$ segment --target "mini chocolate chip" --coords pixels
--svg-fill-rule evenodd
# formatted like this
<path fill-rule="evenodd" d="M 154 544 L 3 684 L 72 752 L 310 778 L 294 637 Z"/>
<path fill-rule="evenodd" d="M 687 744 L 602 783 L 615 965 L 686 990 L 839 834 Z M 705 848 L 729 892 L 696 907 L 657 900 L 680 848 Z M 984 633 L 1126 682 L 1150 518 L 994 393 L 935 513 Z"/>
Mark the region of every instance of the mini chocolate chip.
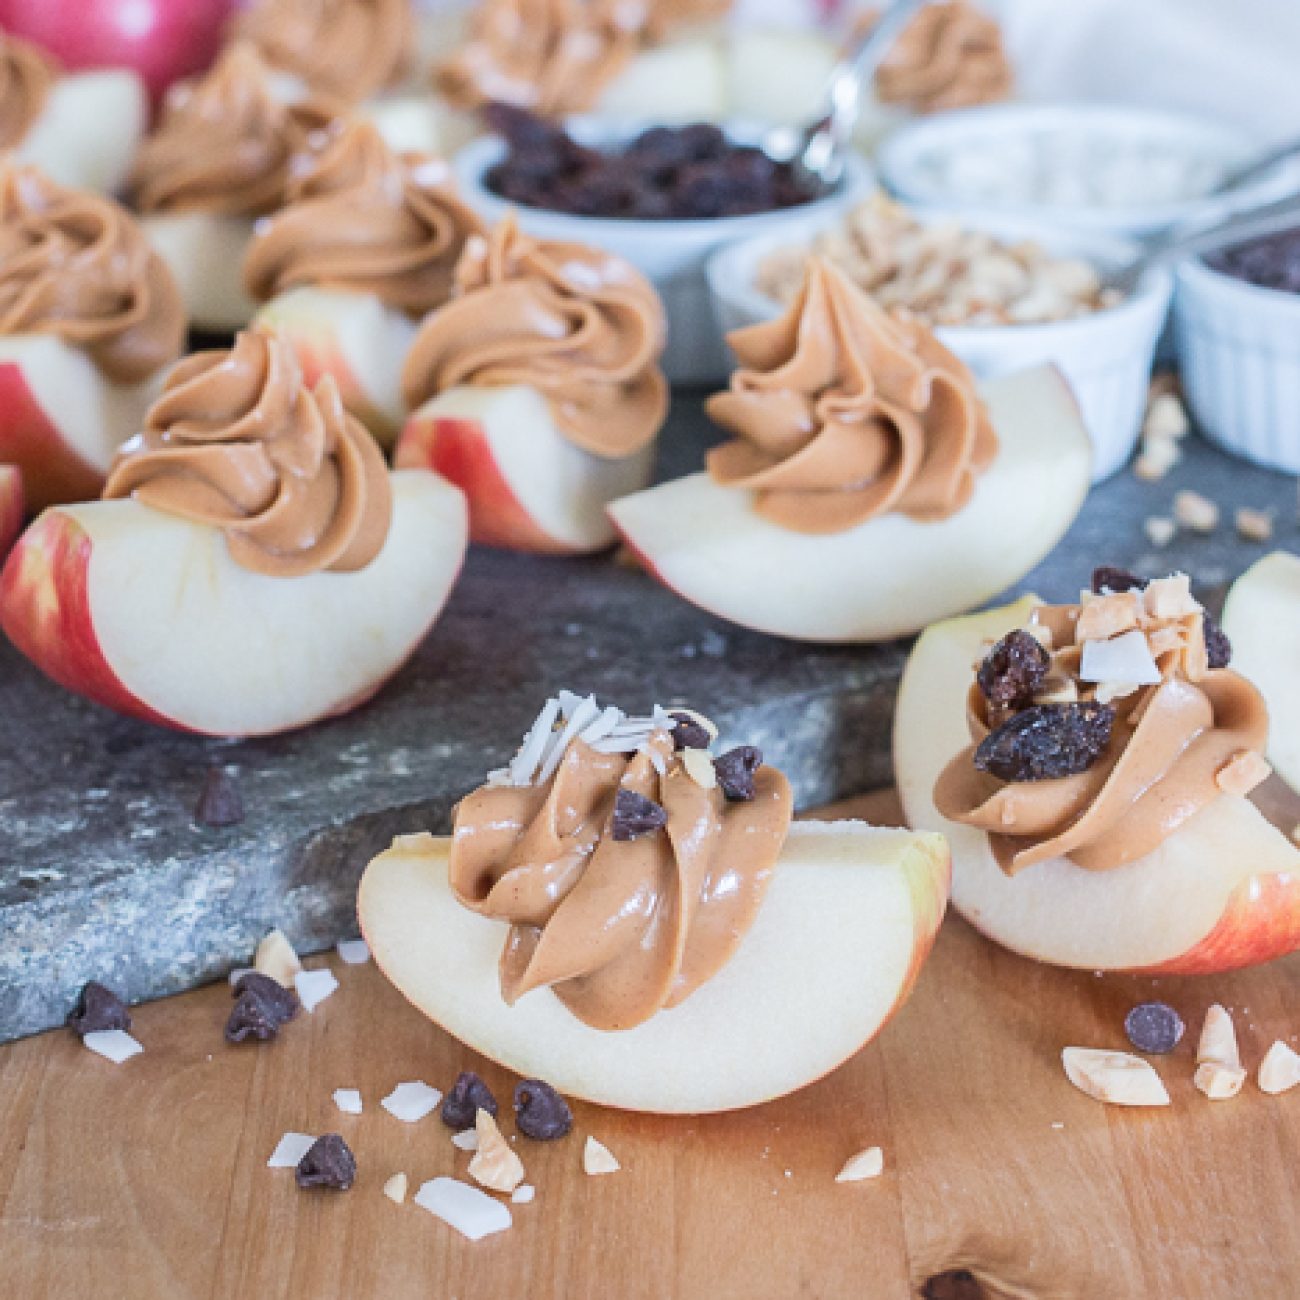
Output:
<path fill-rule="evenodd" d="M 283 1024 L 294 1018 L 299 1008 L 299 1002 L 295 993 L 264 974 L 255 971 L 247 973 L 238 980 L 232 990 L 236 1000 L 225 1029 L 226 1040 L 235 1044 L 252 1038 L 262 1041 L 274 1038 Z"/>
<path fill-rule="evenodd" d="M 519 1082 L 514 1091 L 513 1102 L 517 1127 L 521 1133 L 534 1140 L 545 1141 L 562 1138 L 570 1132 L 572 1125 L 572 1113 L 564 1098 L 546 1082 L 535 1079 L 529 1079 Z"/>
<path fill-rule="evenodd" d="M 1112 706 L 1091 701 L 1074 703 L 1039 705 L 1020 712 L 986 736 L 977 748 L 973 759 L 976 768 L 1005 781 L 1034 781 L 1074 775 L 1088 771 L 1108 746 L 1116 714 Z"/>
<path fill-rule="evenodd" d="M 1124 1026 L 1126 1034 L 1134 1048 L 1146 1054 L 1167 1054 L 1176 1047 L 1184 1032 L 1184 1022 L 1172 1007 L 1162 1001 L 1152 1001 L 1135 1005 L 1125 1018 Z"/>
<path fill-rule="evenodd" d="M 459 1131 L 474 1127 L 478 1109 L 486 1110 L 494 1119 L 498 1114 L 498 1104 L 492 1092 L 482 1078 L 472 1071 L 462 1071 L 443 1101 L 440 1113 L 442 1121 L 450 1128 Z"/>
<path fill-rule="evenodd" d="M 1105 565 L 1094 569 L 1091 580 L 1091 588 L 1094 594 L 1114 594 L 1143 589 L 1148 585 L 1150 580 L 1120 567 Z"/>
<path fill-rule="evenodd" d="M 762 751 L 754 746 L 745 745 L 736 747 L 715 759 L 714 765 L 719 787 L 729 801 L 752 801 L 755 796 L 754 776 L 763 763 Z"/>
<path fill-rule="evenodd" d="M 706 728 L 689 714 L 682 712 L 672 712 L 668 715 L 678 724 L 673 728 L 672 735 L 675 752 L 688 748 L 707 750 L 713 740 Z"/>
<path fill-rule="evenodd" d="M 84 1037 L 87 1033 L 113 1030 L 130 1030 L 132 1018 L 126 1005 L 117 994 L 98 982 L 90 981 L 83 986 L 74 1009 L 67 1016 L 66 1023 L 77 1035 Z"/>
<path fill-rule="evenodd" d="M 320 1188 L 346 1190 L 352 1186 L 357 1173 L 355 1157 L 342 1137 L 335 1133 L 327 1133 L 318 1138 L 303 1156 L 296 1168 L 296 1182 L 301 1189 Z"/>
<path fill-rule="evenodd" d="M 1232 646 L 1230 640 L 1216 620 L 1207 613 L 1203 618 L 1203 629 L 1209 669 L 1225 668 L 1230 664 L 1232 656 Z"/>
<path fill-rule="evenodd" d="M 197 825 L 212 827 L 225 827 L 241 823 L 245 817 L 243 799 L 234 775 L 222 766 L 211 766 L 208 771 L 194 811 L 194 820 Z"/>
<path fill-rule="evenodd" d="M 641 794 L 624 788 L 619 788 L 616 794 L 612 826 L 612 833 L 614 841 L 625 842 L 662 829 L 667 824 L 667 814 L 660 805 Z"/>
<path fill-rule="evenodd" d="M 1026 630 L 1016 629 L 1005 636 L 992 648 L 981 664 L 977 676 L 978 685 L 987 702 L 999 709 L 1018 708 L 1028 706 L 1050 670 L 1051 657 L 1041 643 Z"/>

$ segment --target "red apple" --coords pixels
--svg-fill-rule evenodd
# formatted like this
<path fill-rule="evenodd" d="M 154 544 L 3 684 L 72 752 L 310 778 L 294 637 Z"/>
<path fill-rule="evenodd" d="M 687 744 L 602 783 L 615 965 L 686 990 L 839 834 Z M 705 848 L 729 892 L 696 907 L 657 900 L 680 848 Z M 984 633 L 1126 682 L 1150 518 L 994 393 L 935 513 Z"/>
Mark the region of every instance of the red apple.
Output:
<path fill-rule="evenodd" d="M 4 560 L 20 531 L 25 512 L 22 473 L 18 466 L 0 464 L 0 562 Z"/>

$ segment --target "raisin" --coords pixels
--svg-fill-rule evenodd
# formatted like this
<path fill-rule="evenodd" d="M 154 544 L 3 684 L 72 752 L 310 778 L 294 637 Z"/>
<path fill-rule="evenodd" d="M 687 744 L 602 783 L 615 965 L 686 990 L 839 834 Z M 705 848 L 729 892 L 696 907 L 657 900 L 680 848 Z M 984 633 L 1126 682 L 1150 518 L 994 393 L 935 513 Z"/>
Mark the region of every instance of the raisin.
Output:
<path fill-rule="evenodd" d="M 1144 589 L 1150 580 L 1120 567 L 1105 565 L 1094 569 L 1091 580 L 1091 588 L 1094 594 L 1113 594 Z"/>
<path fill-rule="evenodd" d="M 1127 1037 L 1135 1049 L 1146 1054 L 1167 1054 L 1176 1047 L 1184 1032 L 1184 1023 L 1176 1011 L 1168 1004 L 1158 1001 L 1151 1001 L 1135 1005 L 1125 1018 L 1124 1026 Z"/>
<path fill-rule="evenodd" d="M 352 1186 L 357 1172 L 355 1157 L 340 1134 L 327 1133 L 316 1140 L 303 1156 L 296 1168 L 295 1178 L 298 1186 L 305 1189 L 318 1188 L 346 1190 Z"/>
<path fill-rule="evenodd" d="M 1113 566 L 1102 566 L 1093 571 L 1091 587 L 1094 593 L 1143 590 L 1151 580 Z M 1231 663 L 1232 651 L 1231 642 L 1215 619 L 1207 613 L 1203 617 L 1203 626 L 1208 665 L 1212 669 L 1226 668 Z"/>
<path fill-rule="evenodd" d="M 563 1097 L 546 1082 L 535 1079 L 529 1079 L 519 1082 L 514 1091 L 513 1102 L 517 1127 L 522 1134 L 532 1139 L 542 1141 L 554 1140 L 566 1136 L 572 1128 L 572 1112 Z"/>
<path fill-rule="evenodd" d="M 443 1101 L 440 1113 L 443 1123 L 458 1131 L 474 1127 L 477 1111 L 481 1109 L 487 1111 L 494 1119 L 498 1115 L 499 1107 L 494 1095 L 482 1078 L 472 1071 L 462 1071 Z"/>
<path fill-rule="evenodd" d="M 66 1018 L 67 1025 L 77 1034 L 83 1037 L 88 1033 L 112 1030 L 130 1030 L 132 1018 L 126 1005 L 116 993 L 96 981 L 89 981 L 81 990 L 76 1005 Z"/>
<path fill-rule="evenodd" d="M 1232 643 L 1217 621 L 1207 613 L 1203 617 L 1203 628 L 1209 669 L 1225 669 L 1230 664 L 1232 656 Z"/>
<path fill-rule="evenodd" d="M 612 828 L 613 840 L 620 842 L 626 842 L 661 829 L 667 824 L 667 814 L 661 806 L 647 797 L 628 789 L 620 788 L 616 794 Z"/>
<path fill-rule="evenodd" d="M 980 665 L 977 677 L 979 688 L 987 701 L 999 709 L 1023 708 L 1029 704 L 1050 670 L 1051 658 L 1045 648 L 1027 631 L 1017 629 L 1003 637 L 992 649 Z"/>
<path fill-rule="evenodd" d="M 754 746 L 738 746 L 720 756 L 713 761 L 719 787 L 727 799 L 734 802 L 751 801 L 755 796 L 754 776 L 763 763 L 763 757 L 760 749 Z"/>
<path fill-rule="evenodd" d="M 226 827 L 241 823 L 246 816 L 241 792 L 233 774 L 223 767 L 214 766 L 209 768 L 194 811 L 193 820 L 198 825 L 212 827 Z"/>
<path fill-rule="evenodd" d="M 224 1038 L 231 1043 L 240 1043 L 248 1040 L 265 1041 L 275 1038 L 281 1026 L 296 1015 L 299 1004 L 295 994 L 259 972 L 250 972 L 241 978 L 233 988 L 236 999 L 224 1030 Z"/>
<path fill-rule="evenodd" d="M 678 711 L 669 714 L 676 724 L 672 732 L 675 751 L 690 748 L 707 750 L 711 744 L 712 738 L 706 728 L 688 713 Z"/>
<path fill-rule="evenodd" d="M 1075 775 L 1088 770 L 1100 757 L 1109 743 L 1116 714 L 1112 706 L 1092 701 L 1034 706 L 1016 714 L 986 737 L 975 751 L 974 762 L 978 769 L 1005 781 L 1035 781 Z"/>

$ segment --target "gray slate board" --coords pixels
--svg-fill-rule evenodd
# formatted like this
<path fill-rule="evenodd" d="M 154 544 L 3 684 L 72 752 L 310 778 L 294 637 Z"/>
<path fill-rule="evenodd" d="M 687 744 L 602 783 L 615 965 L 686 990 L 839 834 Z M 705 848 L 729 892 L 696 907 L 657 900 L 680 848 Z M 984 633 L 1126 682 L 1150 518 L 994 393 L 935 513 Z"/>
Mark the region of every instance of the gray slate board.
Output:
<path fill-rule="evenodd" d="M 441 620 L 411 665 L 368 706 L 347 717 L 285 737 L 226 743 L 166 732 L 116 716 L 49 683 L 0 638 L 0 1042 L 60 1023 L 82 982 L 97 977 L 135 1001 L 171 993 L 211 980 L 247 960 L 259 936 L 276 923 L 306 952 L 355 933 L 354 891 L 362 867 L 399 832 L 446 829 L 454 801 L 509 755 L 546 695 L 564 685 L 637 710 L 656 702 L 689 701 L 712 714 L 730 741 L 752 741 L 791 776 L 801 806 L 810 806 L 888 782 L 892 701 L 907 647 L 827 648 L 803 646 L 736 629 L 692 608 L 633 569 L 602 559 L 567 561 L 476 551 Z M 1121 475 L 1095 492 L 1064 545 L 1023 584 L 1058 599 L 1070 596 L 1102 560 L 1158 572 L 1185 566 L 1212 596 L 1265 549 L 1236 540 L 1229 521 L 1212 538 L 1181 538 L 1165 552 L 1153 553 L 1140 531 L 1142 518 L 1165 509 L 1176 488 L 1195 484 L 1225 505 L 1273 506 L 1282 524 L 1277 544 L 1297 550 L 1295 480 L 1256 470 L 1193 442 L 1186 460 L 1158 486 Z M 237 774 L 248 813 L 243 825 L 221 830 L 196 828 L 191 814 L 208 767 L 225 763 Z M 666 437 L 665 478 L 697 467 L 708 433 L 697 397 L 679 395 Z"/>

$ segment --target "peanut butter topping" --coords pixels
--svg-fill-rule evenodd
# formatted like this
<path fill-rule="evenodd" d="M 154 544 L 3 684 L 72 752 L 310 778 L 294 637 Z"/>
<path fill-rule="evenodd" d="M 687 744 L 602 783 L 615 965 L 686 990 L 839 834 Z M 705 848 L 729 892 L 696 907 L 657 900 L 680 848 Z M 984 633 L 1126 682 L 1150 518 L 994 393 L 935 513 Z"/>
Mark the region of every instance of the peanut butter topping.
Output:
<path fill-rule="evenodd" d="M 418 317 L 445 303 L 452 289 L 454 268 L 469 235 L 481 229 L 477 217 L 454 196 L 445 166 L 436 160 L 395 156 L 371 124 L 358 123 L 342 127 L 288 182 L 285 207 L 259 225 L 244 262 L 244 280 L 252 297 L 263 301 L 297 285 L 314 285 L 375 295 L 390 306 Z"/>
<path fill-rule="evenodd" d="M 346 572 L 363 568 L 383 549 L 392 516 L 389 472 L 373 439 L 344 408 L 332 377 L 307 390 L 294 349 L 272 331 L 254 330 L 238 334 L 232 349 L 196 353 L 184 359 L 169 374 L 160 397 L 146 415 L 145 429 L 123 447 L 109 474 L 104 498 L 131 497 L 156 509 L 224 530 L 232 558 L 246 569 L 273 577 L 296 577 L 323 570 Z"/>
<path fill-rule="evenodd" d="M 1039 606 L 1026 630 L 1049 649 L 1050 668 L 1036 695 L 1052 709 L 1089 701 L 1115 711 L 1108 742 L 1084 770 L 1038 779 L 1001 779 L 975 766 L 979 744 L 999 728 L 1021 721 L 1036 701 L 1024 698 L 1008 708 L 991 701 L 977 683 L 968 697 L 968 720 L 974 744 L 951 762 L 936 784 L 935 802 L 945 817 L 988 831 L 997 858 L 1008 875 L 1060 855 L 1089 870 L 1109 870 L 1145 856 L 1223 793 L 1243 795 L 1270 770 L 1259 756 L 1267 742 L 1268 720 L 1265 703 L 1252 683 L 1226 667 L 1210 667 L 1204 610 L 1189 594 L 1186 576 L 1176 575 L 1138 589 L 1085 595 L 1081 605 Z"/>
<path fill-rule="evenodd" d="M 506 218 L 485 238 L 471 237 L 456 271 L 456 292 L 450 301 L 426 320 L 413 342 L 403 370 L 403 394 L 411 410 L 450 387 L 530 385 L 547 400 L 560 431 L 576 446 L 598 456 L 618 459 L 650 444 L 667 414 L 668 389 L 657 363 L 664 341 L 663 309 L 651 284 L 628 263 L 586 245 L 533 240 L 519 231 L 513 218 Z"/>
<path fill-rule="evenodd" d="M 0 31 L 0 148 L 10 148 L 21 142 L 43 109 L 50 90 L 59 75 L 58 66 L 39 47 Z"/>
<path fill-rule="evenodd" d="M 145 213 L 201 212 L 252 217 L 266 213 L 282 204 L 292 156 L 307 145 L 314 132 L 329 124 L 338 105 L 318 98 L 290 104 L 278 96 L 268 69 L 251 45 L 233 45 L 201 79 L 176 85 L 168 94 L 158 128 L 142 143 L 128 183 L 136 206 Z"/>
<path fill-rule="evenodd" d="M 970 500 L 977 478 L 993 461 L 999 445 L 968 369 L 918 322 L 889 316 L 827 261 L 813 258 L 800 293 L 781 317 L 733 332 L 728 340 L 740 363 L 728 390 L 708 398 L 707 413 L 736 439 L 709 452 L 706 465 L 716 483 L 753 490 L 758 512 L 778 525 L 802 533 L 830 533 L 849 529 L 883 513 L 899 512 L 921 521 L 941 520 L 957 512 Z"/>
<path fill-rule="evenodd" d="M 130 214 L 110 198 L 60 187 L 34 168 L 0 158 L 0 334 L 50 333 L 87 352 L 106 377 L 117 384 L 141 382 L 181 354 L 187 321 L 175 281 Z"/>
<path fill-rule="evenodd" d="M 356 103 L 400 81 L 410 61 L 415 37 L 415 20 L 411 0 L 257 0 L 239 20 L 237 34 L 258 47 L 269 65 L 299 77 L 312 89 Z"/>
<path fill-rule="evenodd" d="M 765 765 L 753 770 L 749 798 L 730 798 L 719 782 L 707 787 L 691 770 L 713 774 L 712 761 L 704 749 L 674 751 L 672 719 L 625 720 L 593 741 L 615 712 L 572 697 L 565 713 L 553 703 L 526 740 L 522 756 L 541 727 L 552 754 L 525 784 L 491 783 L 463 799 L 456 812 L 450 861 L 450 883 L 460 901 L 477 912 L 511 923 L 499 966 L 502 994 L 509 1004 L 533 989 L 549 986 L 579 1020 L 600 1030 L 628 1029 L 681 1002 L 724 967 L 751 925 L 761 905 L 789 826 L 793 797 L 784 775 Z M 644 721 L 649 730 L 629 738 L 627 722 Z M 686 754 L 700 756 L 688 768 Z"/>

